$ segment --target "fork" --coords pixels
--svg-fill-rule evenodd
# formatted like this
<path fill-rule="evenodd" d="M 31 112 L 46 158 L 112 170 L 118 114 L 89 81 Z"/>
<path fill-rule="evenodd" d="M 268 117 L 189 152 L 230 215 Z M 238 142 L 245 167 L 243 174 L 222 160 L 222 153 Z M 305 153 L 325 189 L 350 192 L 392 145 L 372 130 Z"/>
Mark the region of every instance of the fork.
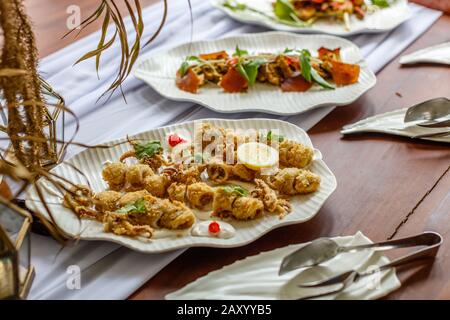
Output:
<path fill-rule="evenodd" d="M 428 262 L 434 259 L 443 240 L 442 236 L 439 233 L 429 232 L 435 235 L 432 243 L 424 248 L 420 249 L 396 259 L 379 267 L 379 268 L 361 272 L 354 270 L 350 270 L 324 280 L 309 282 L 298 285 L 301 288 L 315 288 L 320 289 L 319 292 L 304 296 L 300 299 L 308 299 L 312 298 L 340 292 L 349 287 L 349 286 L 363 277 L 372 275 L 381 271 L 407 264 Z M 330 290 L 324 291 L 324 288 L 330 286 Z"/>

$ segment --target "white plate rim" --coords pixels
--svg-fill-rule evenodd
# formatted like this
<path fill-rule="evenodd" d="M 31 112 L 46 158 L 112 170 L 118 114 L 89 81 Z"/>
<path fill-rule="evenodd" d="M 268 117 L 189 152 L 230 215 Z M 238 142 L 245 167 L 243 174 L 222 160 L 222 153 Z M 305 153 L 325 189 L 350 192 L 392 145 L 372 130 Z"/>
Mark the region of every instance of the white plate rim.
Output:
<path fill-rule="evenodd" d="M 345 106 L 351 104 L 376 85 L 377 79 L 375 75 L 362 55 L 359 47 L 350 40 L 332 35 L 322 34 L 298 34 L 280 31 L 269 31 L 260 33 L 248 33 L 229 36 L 217 39 L 202 40 L 181 44 L 164 51 L 147 56 L 141 59 L 133 73 L 135 77 L 143 81 L 159 94 L 165 98 L 175 101 L 184 102 L 188 102 L 201 105 L 216 112 L 224 113 L 247 112 L 260 112 L 275 115 L 287 116 L 300 114 L 317 108 L 331 106 Z M 229 41 L 234 38 L 236 43 L 240 38 L 257 37 L 272 37 L 270 36 L 291 38 L 300 41 L 304 39 L 320 39 L 315 41 L 323 41 L 323 45 L 326 45 L 326 40 L 330 39 L 340 42 L 358 55 L 361 59 L 357 62 L 361 68 L 361 73 L 367 77 L 368 81 L 366 86 L 359 82 L 355 84 L 335 89 L 334 92 L 339 92 L 351 86 L 360 86 L 358 93 L 352 94 L 346 94 L 344 97 L 334 94 L 332 99 L 327 100 L 323 99 L 319 102 L 307 104 L 294 111 L 287 111 L 274 105 L 267 105 L 258 107 L 250 108 L 243 107 L 238 104 L 225 107 L 218 105 L 209 104 L 202 99 L 202 93 L 190 94 L 187 96 L 179 96 L 187 94 L 174 86 L 165 92 L 159 89 L 156 85 L 155 77 L 142 66 L 147 62 L 163 58 L 165 54 L 175 50 L 195 44 L 200 45 L 204 43 L 211 44 L 221 41 Z M 281 97 L 289 93 L 276 92 Z M 291 93 L 300 95 L 305 93 Z"/>
<path fill-rule="evenodd" d="M 270 24 L 269 20 L 247 19 L 220 4 L 226 0 L 210 0 L 211 5 L 224 13 L 231 18 L 242 23 L 265 27 L 273 30 L 294 32 L 308 34 L 318 33 L 321 34 L 326 34 L 338 36 L 350 36 L 367 33 L 372 34 L 382 33 L 390 31 L 394 29 L 412 17 L 412 12 L 409 7 L 407 0 L 396 0 L 398 1 L 402 1 L 402 4 L 406 5 L 405 14 L 401 20 L 396 21 L 397 23 L 388 28 L 371 28 L 367 27 L 351 31 L 346 31 L 342 32 L 337 30 L 334 32 L 326 31 L 320 28 L 306 27 L 296 27 L 274 22 Z"/>
<path fill-rule="evenodd" d="M 286 219 L 280 220 L 275 224 L 261 232 L 256 236 L 243 241 L 232 243 L 228 243 L 212 242 L 217 240 L 221 241 L 230 239 L 221 239 L 205 237 L 197 237 L 204 240 L 195 243 L 179 245 L 170 244 L 165 247 L 157 249 L 153 248 L 143 249 L 136 244 L 136 242 L 142 244 L 143 242 L 133 238 L 130 242 L 122 240 L 124 237 L 119 236 L 109 233 L 102 232 L 99 236 L 88 237 L 81 235 L 80 239 L 84 240 L 105 241 L 110 241 L 140 252 L 147 253 L 162 253 L 184 248 L 195 247 L 232 248 L 243 246 L 257 240 L 269 232 L 280 227 L 306 222 L 316 216 L 326 201 L 337 188 L 337 181 L 335 176 L 323 160 L 320 151 L 314 149 L 317 156 L 314 160 L 322 169 L 326 170 L 329 176 L 330 190 L 324 194 L 324 199 L 316 208 L 314 213 L 304 219 L 287 221 Z M 173 124 L 137 133 L 129 137 L 137 136 L 159 130 L 168 130 L 179 126 L 192 124 L 199 121 L 239 122 L 268 121 L 282 124 L 281 125 L 290 127 L 302 134 L 307 144 L 312 145 L 309 135 L 301 128 L 289 122 L 281 120 L 264 118 L 234 119 L 209 118 Z M 47 214 L 43 211 L 43 207 L 32 199 L 34 188 L 29 188 L 26 193 L 26 206 L 31 209 L 39 212 L 47 218 Z M 89 152 L 88 148 L 75 155 L 66 161 L 73 159 L 83 153 Z M 108 144 L 126 140 L 127 139 L 123 138 L 106 142 L 103 144 Z M 76 235 L 64 229 L 62 230 L 68 237 L 73 237 Z M 159 241 L 165 239 L 155 239 L 154 241 Z M 68 209 L 63 209 L 72 214 Z M 151 245 L 152 241 L 147 243 Z M 63 206 L 57 205 L 61 208 Z"/>

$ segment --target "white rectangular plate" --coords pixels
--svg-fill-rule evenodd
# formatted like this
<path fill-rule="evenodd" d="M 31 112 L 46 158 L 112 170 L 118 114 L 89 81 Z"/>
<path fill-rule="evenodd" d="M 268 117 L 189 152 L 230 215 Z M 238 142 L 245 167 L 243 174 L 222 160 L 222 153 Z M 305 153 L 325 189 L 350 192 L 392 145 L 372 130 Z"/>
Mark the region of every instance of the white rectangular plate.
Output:
<path fill-rule="evenodd" d="M 337 21 L 330 19 L 321 19 L 306 27 L 300 27 L 287 25 L 268 17 L 265 17 L 260 14 L 247 11 L 234 11 L 222 6 L 226 0 L 211 0 L 212 5 L 221 10 L 234 19 L 244 23 L 259 25 L 267 27 L 274 30 L 307 33 L 323 33 L 341 36 L 348 36 L 361 33 L 374 33 L 385 32 L 393 29 L 410 18 L 412 14 L 407 0 L 394 0 L 390 7 L 377 10 L 372 13 L 368 13 L 364 19 L 360 20 L 353 16 L 350 17 L 350 29 L 346 28 L 343 22 Z M 237 0 L 238 2 L 263 12 L 272 17 L 275 18 L 272 8 L 272 4 L 275 0 Z"/>
<path fill-rule="evenodd" d="M 68 209 L 61 205 L 61 199 L 56 195 L 43 188 L 45 196 L 57 223 L 66 234 L 73 237 L 78 235 L 81 239 L 92 240 L 105 240 L 115 242 L 135 250 L 150 253 L 162 252 L 186 247 L 199 246 L 222 247 L 231 247 L 242 246 L 255 240 L 272 229 L 287 225 L 304 222 L 315 216 L 321 207 L 337 186 L 335 177 L 322 159 L 320 152 L 316 150 L 310 169 L 321 177 L 321 184 L 318 190 L 312 194 L 292 197 L 291 202 L 294 210 L 284 218 L 280 219 L 275 215 L 268 215 L 259 219 L 245 222 L 229 221 L 236 229 L 236 235 L 232 238 L 226 239 L 192 236 L 188 234 L 178 237 L 147 239 L 127 237 L 104 232 L 103 225 L 99 222 L 82 218 L 81 225 L 75 215 Z M 104 161 L 117 161 L 122 153 L 130 148 L 125 144 L 106 149 L 88 149 L 55 167 L 52 171 L 66 178 L 75 183 L 86 184 L 85 179 L 66 163 L 74 165 L 84 173 L 95 193 L 108 189 L 101 176 Z M 225 120 L 221 119 L 206 119 L 205 121 L 221 127 L 239 129 L 278 129 L 286 138 L 295 140 L 311 147 L 313 147 L 307 133 L 295 125 L 283 121 L 266 119 Z M 168 133 L 186 130 L 193 134 L 194 122 L 186 122 L 156 129 L 141 133 L 134 137 L 149 140 L 157 139 L 163 141 Z M 27 206 L 32 210 L 37 210 L 48 217 L 41 202 L 40 202 L 35 189 L 31 188 L 27 193 Z M 106 144 L 113 144 L 122 140 L 111 141 Z"/>
<path fill-rule="evenodd" d="M 140 63 L 135 71 L 135 76 L 144 81 L 157 91 L 161 95 L 172 100 L 194 102 L 216 111 L 225 113 L 258 111 L 280 115 L 289 115 L 301 113 L 317 107 L 344 105 L 350 104 L 375 85 L 376 77 L 363 59 L 358 47 L 348 40 L 328 35 L 300 35 L 281 32 L 268 32 L 256 34 L 247 34 L 215 40 L 194 42 L 181 45 L 166 52 L 151 56 Z M 195 94 L 183 91 L 175 86 L 175 75 L 185 57 L 189 55 L 225 50 L 229 52 L 234 52 L 236 45 L 251 52 L 283 52 L 286 48 L 309 49 L 313 55 L 317 55 L 317 50 L 321 47 L 335 48 L 340 47 L 343 61 L 349 63 L 358 63 L 361 68 L 359 81 L 351 85 L 339 87 L 334 90 L 325 90 L 315 86 L 307 92 L 282 92 L 280 88 L 268 84 L 258 83 L 245 93 L 225 93 L 220 87 L 213 85 L 207 85 L 203 87 Z"/>

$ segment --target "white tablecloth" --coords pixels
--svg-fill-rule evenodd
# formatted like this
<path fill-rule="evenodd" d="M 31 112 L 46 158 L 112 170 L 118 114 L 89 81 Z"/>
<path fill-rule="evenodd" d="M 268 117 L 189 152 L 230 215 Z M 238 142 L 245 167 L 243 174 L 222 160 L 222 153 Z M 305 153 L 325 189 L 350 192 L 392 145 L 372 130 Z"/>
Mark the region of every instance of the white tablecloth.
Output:
<path fill-rule="evenodd" d="M 110 83 L 120 59 L 116 44 L 102 58 L 102 64 L 99 81 L 92 60 L 73 67 L 73 62 L 87 51 L 95 48 L 99 35 L 94 33 L 43 59 L 40 68 L 44 76 L 65 98 L 67 103 L 80 119 L 81 129 L 76 140 L 91 144 L 102 142 L 175 122 L 210 117 L 240 118 L 249 117 L 276 117 L 258 113 L 232 114 L 219 114 L 190 103 L 173 102 L 163 98 L 141 82 L 131 76 L 124 85 L 128 105 L 117 93 L 105 104 L 95 102 Z M 135 252 L 112 243 L 83 241 L 62 250 L 52 239 L 34 234 L 32 240 L 32 262 L 36 269 L 36 276 L 29 299 L 123 299 L 127 297 L 184 251 L 182 250 L 164 254 L 147 255 Z M 377 72 L 387 63 L 432 25 L 442 13 L 411 4 L 415 16 L 392 32 L 375 35 L 361 35 L 350 38 L 360 47 L 371 68 Z M 241 24 L 232 20 L 210 6 L 207 0 L 192 0 L 194 15 L 194 40 L 217 38 L 234 34 L 266 31 L 262 28 Z M 164 30 L 153 44 L 143 49 L 143 56 L 189 41 L 189 14 L 186 0 L 169 1 L 169 17 Z M 278 118 L 292 122 L 308 130 L 333 109 L 323 108 L 302 115 Z M 158 5 L 147 8 L 143 12 L 146 23 L 145 35 L 149 36 L 154 31 L 162 12 L 162 5 Z M 68 153 L 69 157 L 79 151 L 79 147 L 70 147 Z M 66 127 L 69 133 L 74 127 L 74 121 L 68 120 Z M 75 279 L 77 270 L 81 270 L 79 290 Z"/>

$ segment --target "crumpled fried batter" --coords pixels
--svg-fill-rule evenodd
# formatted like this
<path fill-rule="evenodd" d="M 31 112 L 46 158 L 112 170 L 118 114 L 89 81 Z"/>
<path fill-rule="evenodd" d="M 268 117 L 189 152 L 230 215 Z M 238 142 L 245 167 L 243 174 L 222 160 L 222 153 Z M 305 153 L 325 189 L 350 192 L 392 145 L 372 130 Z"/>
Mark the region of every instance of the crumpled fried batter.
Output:
<path fill-rule="evenodd" d="M 266 182 L 274 189 L 279 191 L 280 193 L 288 195 L 305 194 L 310 193 L 315 191 L 319 188 L 320 184 L 320 176 L 317 175 L 308 170 L 295 168 L 284 168 L 277 173 L 273 176 L 268 176 Z"/>
<path fill-rule="evenodd" d="M 131 236 L 129 237 L 141 236 L 151 238 L 153 234 L 154 230 L 148 225 L 136 225 L 131 223 L 127 214 L 109 212 L 105 217 L 103 221 L 104 223 L 104 231 L 113 233 L 118 235 Z"/>
<path fill-rule="evenodd" d="M 278 213 L 281 219 L 283 217 L 288 213 L 291 212 L 292 208 L 290 202 L 286 199 L 279 198 L 275 190 L 269 187 L 263 180 L 259 179 L 255 179 L 256 187 L 251 193 L 252 197 L 258 198 L 258 199 L 262 200 L 264 204 L 264 208 L 268 211 L 272 213 Z"/>
<path fill-rule="evenodd" d="M 212 202 L 214 197 L 214 188 L 203 182 L 199 182 L 187 186 L 186 195 L 187 200 L 192 206 L 196 208 L 201 209 Z"/>
<path fill-rule="evenodd" d="M 151 194 L 157 197 L 163 198 L 166 194 L 167 189 L 171 182 L 169 178 L 165 175 L 163 174 L 161 175 L 155 175 L 147 176 L 144 181 L 144 185 L 143 187 Z"/>
<path fill-rule="evenodd" d="M 144 184 L 145 184 L 145 179 L 146 177 L 154 175 L 154 173 L 152 169 L 147 165 L 143 164 L 137 164 L 129 166 L 128 166 L 126 170 L 125 178 L 127 186 L 127 190 L 131 191 L 138 190 L 142 189 Z"/>
<path fill-rule="evenodd" d="M 224 188 L 220 188 L 220 187 L 215 190 L 213 202 L 213 211 L 215 215 L 223 216 L 230 215 L 239 220 L 245 220 L 254 219 L 257 217 L 261 216 L 264 210 L 264 205 L 262 201 L 258 199 L 244 196 L 239 196 L 238 194 L 231 192 L 227 192 Z"/>
<path fill-rule="evenodd" d="M 290 140 L 285 140 L 280 143 L 279 148 L 279 161 L 282 166 L 287 167 L 304 168 L 310 164 L 313 158 L 314 154 L 313 149 L 300 143 Z"/>
<path fill-rule="evenodd" d="M 126 164 L 120 163 L 110 163 L 105 166 L 102 172 L 102 176 L 104 180 L 108 183 L 109 188 L 112 190 L 119 191 L 124 187 L 127 168 Z"/>
<path fill-rule="evenodd" d="M 94 194 L 88 186 L 84 185 L 75 185 L 70 188 L 69 191 L 64 194 L 63 206 L 64 206 L 70 209 L 78 216 L 82 218 L 89 218 L 94 219 L 101 220 L 102 214 L 92 209 Z"/>
<path fill-rule="evenodd" d="M 187 185 L 183 183 L 175 182 L 168 187 L 167 191 L 169 199 L 178 201 L 183 202 L 185 201 Z"/>
<path fill-rule="evenodd" d="M 117 204 L 122 195 L 120 192 L 114 191 L 110 190 L 112 191 L 104 191 L 96 194 L 93 201 L 96 210 L 100 212 L 102 212 L 113 211 L 117 209 Z"/>
<path fill-rule="evenodd" d="M 207 164 L 207 168 L 208 178 L 212 181 L 218 184 L 224 183 L 234 178 L 244 181 L 250 182 L 255 178 L 256 172 L 248 168 L 244 164 L 239 163 L 232 165 L 223 162 L 219 160 L 213 160 Z"/>

